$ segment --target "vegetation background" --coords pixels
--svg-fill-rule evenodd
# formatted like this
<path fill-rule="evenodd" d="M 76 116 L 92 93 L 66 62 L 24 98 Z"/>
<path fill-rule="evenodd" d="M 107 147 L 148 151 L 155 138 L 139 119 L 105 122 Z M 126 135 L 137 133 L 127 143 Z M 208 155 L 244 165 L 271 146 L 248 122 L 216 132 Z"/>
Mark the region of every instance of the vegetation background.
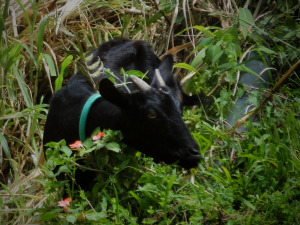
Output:
<path fill-rule="evenodd" d="M 257 1 L 221 0 L 176 0 L 126 1 L 120 0 L 98 1 L 67 0 L 59 1 L 1 0 L 0 7 L 0 213 L 1 224 L 160 224 L 300 224 L 300 127 L 299 114 L 300 110 L 299 47 L 300 28 L 299 23 L 299 0 L 261 0 Z M 63 142 L 50 144 L 45 161 L 42 143 L 43 131 L 51 95 L 63 85 L 79 66 L 84 53 L 106 41 L 119 37 L 147 40 L 160 57 L 170 52 L 176 59 L 175 75 L 184 85 L 185 92 L 191 93 L 203 92 L 213 97 L 213 104 L 184 109 L 184 118 L 192 133 L 199 144 L 203 160 L 196 169 L 186 171 L 175 165 L 158 164 L 138 153 L 130 153 L 122 143 L 122 136 L 119 132 L 105 131 L 105 138 L 96 142 L 89 141 L 84 144 L 84 151 L 73 151 Z M 243 72 L 252 72 L 246 65 L 248 52 L 258 52 L 256 59 L 270 64 L 265 68 L 271 78 L 268 89 L 258 88 L 250 91 L 238 81 Z M 231 129 L 226 121 L 231 105 L 246 92 L 254 109 L 251 114 L 241 119 Z M 99 172 L 98 181 L 89 192 L 75 189 L 74 173 L 79 167 Z M 59 208 L 57 202 L 63 199 L 62 188 L 67 189 L 72 201 L 69 207 Z M 71 185 L 66 181 L 57 181 L 55 176 L 64 171 L 72 180 Z M 79 159 L 90 160 L 90 154 L 94 154 L 95 161 L 91 164 L 79 165 Z M 244 121 L 248 132 L 240 132 L 238 128 Z M 58 166 L 61 170 L 54 172 L 53 168 Z"/>

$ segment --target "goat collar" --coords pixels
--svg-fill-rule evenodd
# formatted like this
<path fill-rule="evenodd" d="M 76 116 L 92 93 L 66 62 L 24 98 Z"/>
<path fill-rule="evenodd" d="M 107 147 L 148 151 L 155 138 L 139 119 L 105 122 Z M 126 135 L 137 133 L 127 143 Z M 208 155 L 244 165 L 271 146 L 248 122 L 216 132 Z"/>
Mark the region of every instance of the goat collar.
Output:
<path fill-rule="evenodd" d="M 90 109 L 93 104 L 97 99 L 101 98 L 101 95 L 98 93 L 96 93 L 89 97 L 89 98 L 86 102 L 81 112 L 79 124 L 79 133 L 80 141 L 83 143 L 86 139 L 86 134 L 85 136 L 86 128 L 86 123 L 87 117 L 89 113 Z"/>

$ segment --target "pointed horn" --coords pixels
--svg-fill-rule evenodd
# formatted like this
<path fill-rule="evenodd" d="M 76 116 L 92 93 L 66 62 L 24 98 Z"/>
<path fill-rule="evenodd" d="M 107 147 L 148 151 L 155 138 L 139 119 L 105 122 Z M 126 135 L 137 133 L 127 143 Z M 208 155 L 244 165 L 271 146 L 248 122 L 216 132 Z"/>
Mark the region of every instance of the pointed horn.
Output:
<path fill-rule="evenodd" d="M 130 76 L 130 77 L 132 81 L 138 88 L 141 92 L 145 92 L 149 90 L 151 87 L 151 86 L 141 79 L 135 76 L 131 75 Z"/>
<path fill-rule="evenodd" d="M 156 81 L 159 87 L 163 87 L 166 86 L 165 82 L 162 77 L 159 70 L 157 68 L 155 71 L 155 75 Z"/>

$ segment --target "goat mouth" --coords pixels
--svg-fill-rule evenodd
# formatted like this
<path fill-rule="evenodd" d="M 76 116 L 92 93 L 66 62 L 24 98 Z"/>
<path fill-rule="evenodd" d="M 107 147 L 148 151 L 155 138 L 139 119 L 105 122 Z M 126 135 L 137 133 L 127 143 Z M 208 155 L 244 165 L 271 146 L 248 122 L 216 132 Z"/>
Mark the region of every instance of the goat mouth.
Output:
<path fill-rule="evenodd" d="M 183 155 L 175 155 L 162 158 L 157 158 L 156 157 L 155 162 L 162 161 L 166 163 L 167 164 L 171 164 L 176 163 L 180 166 L 186 169 L 188 169 L 192 168 L 197 167 L 202 157 L 198 154 L 188 154 Z"/>
<path fill-rule="evenodd" d="M 186 169 L 188 169 L 192 168 L 197 167 L 201 159 L 201 156 L 199 154 L 197 155 L 194 154 L 194 155 L 187 156 L 182 158 L 180 158 L 179 163 L 179 165 Z"/>

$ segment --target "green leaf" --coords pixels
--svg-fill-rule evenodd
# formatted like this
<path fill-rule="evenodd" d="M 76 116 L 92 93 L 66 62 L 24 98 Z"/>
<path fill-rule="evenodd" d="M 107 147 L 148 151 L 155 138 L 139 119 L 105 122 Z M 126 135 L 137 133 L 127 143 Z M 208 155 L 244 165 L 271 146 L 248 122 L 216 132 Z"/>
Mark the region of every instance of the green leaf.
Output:
<path fill-rule="evenodd" d="M 76 222 L 77 218 L 77 217 L 72 215 L 68 215 L 67 217 L 66 215 L 66 220 L 71 223 L 74 224 Z"/>
<path fill-rule="evenodd" d="M 258 157 L 251 154 L 242 154 L 237 156 L 241 157 L 250 158 L 251 159 L 260 161 L 262 159 Z"/>
<path fill-rule="evenodd" d="M 106 214 L 103 212 L 99 212 L 101 213 L 95 213 L 88 215 L 86 215 L 86 219 L 90 221 L 97 221 L 101 219 L 106 217 Z"/>
<path fill-rule="evenodd" d="M 252 15 L 248 8 L 239 8 L 239 22 L 241 31 L 245 39 L 247 36 L 247 27 L 248 29 L 251 24 L 251 26 L 255 26 L 255 23 Z"/>
<path fill-rule="evenodd" d="M 111 142 L 111 143 L 106 144 L 106 146 L 105 146 L 107 149 L 118 153 L 119 152 L 121 151 L 120 146 L 119 144 L 115 142 Z"/>
<path fill-rule="evenodd" d="M 200 150 L 200 153 L 203 154 L 206 152 L 211 145 L 211 141 L 206 138 L 205 137 L 201 135 L 196 133 L 192 133 L 192 134 L 194 138 L 197 142 L 199 146 Z"/>
<path fill-rule="evenodd" d="M 230 184 L 232 179 L 230 174 L 226 167 L 222 166 L 222 168 L 226 175 L 228 181 Z"/>
<path fill-rule="evenodd" d="M 32 52 L 26 44 L 21 42 L 18 40 L 17 40 L 25 49 L 31 58 L 35 66 L 36 67 L 37 67 L 37 63 L 35 58 Z"/>
<path fill-rule="evenodd" d="M 148 80 L 148 78 L 143 72 L 136 70 L 129 70 L 131 71 L 127 71 L 128 76 L 129 75 L 133 75 L 137 77 L 143 78 L 147 78 Z"/>
<path fill-rule="evenodd" d="M 211 61 L 213 65 L 216 64 L 217 60 L 221 57 L 224 51 L 222 50 L 221 50 L 220 46 L 216 45 L 212 46 L 210 46 L 207 50 L 207 58 Z"/>
<path fill-rule="evenodd" d="M 8 159 L 12 159 L 10 152 L 10 150 L 6 139 L 2 134 L 0 131 L 0 144 L 3 149 L 5 154 Z"/>
<path fill-rule="evenodd" d="M 51 56 L 47 54 L 44 54 L 44 57 L 49 68 L 51 76 L 56 76 L 56 72 L 54 62 Z"/>
<path fill-rule="evenodd" d="M 48 212 L 44 213 L 42 216 L 41 214 L 41 219 L 44 221 L 50 221 L 54 218 L 58 216 L 58 213 L 52 212 Z"/>
<path fill-rule="evenodd" d="M 193 68 L 198 68 L 203 62 L 203 60 L 206 55 L 206 49 L 202 49 L 196 56 L 192 62 L 191 65 Z"/>
<path fill-rule="evenodd" d="M 252 209 L 253 210 L 257 209 L 255 207 L 255 206 L 245 199 L 239 196 L 238 195 L 238 199 L 248 207 Z"/>
<path fill-rule="evenodd" d="M 211 38 L 202 38 L 198 46 L 201 47 L 211 44 L 214 39 L 210 37 Z"/>
<path fill-rule="evenodd" d="M 62 85 L 64 72 L 65 70 L 71 62 L 73 60 L 73 56 L 71 55 L 66 58 L 65 59 L 62 64 L 61 66 L 61 70 L 59 74 L 59 75 L 55 81 L 55 92 L 56 92 L 61 89 Z"/>
<path fill-rule="evenodd" d="M 260 51 L 264 52 L 268 54 L 278 54 L 276 52 L 270 49 L 265 47 L 266 46 L 258 46 L 256 49 Z"/>
<path fill-rule="evenodd" d="M 12 68 L 18 82 L 18 84 L 21 90 L 25 102 L 27 107 L 32 107 L 33 105 L 32 96 L 28 93 L 32 93 L 31 92 L 30 88 L 26 85 L 24 78 L 20 73 L 19 70 L 15 64 Z"/>
<path fill-rule="evenodd" d="M 72 155 L 72 151 L 69 147 L 65 146 L 62 146 L 61 150 L 66 154 L 68 158 Z"/>
<path fill-rule="evenodd" d="M 4 51 L 2 57 L 7 57 L 7 59 L 3 64 L 5 65 L 3 65 L 5 69 L 5 73 L 7 73 L 7 72 L 10 68 L 16 61 L 20 59 L 21 55 L 20 56 L 20 52 L 23 48 L 23 46 L 21 44 L 17 43 L 11 48 L 11 46 Z"/>
<path fill-rule="evenodd" d="M 206 28 L 202 26 L 193 26 L 192 28 L 196 29 L 202 32 L 207 36 L 210 37 L 214 37 L 215 35 Z"/>
<path fill-rule="evenodd" d="M 189 65 L 185 63 L 178 63 L 174 65 L 175 69 L 177 66 L 177 68 L 181 68 L 189 70 L 194 72 L 198 74 L 199 76 L 200 74 L 196 69 Z"/>
<path fill-rule="evenodd" d="M 3 13 L 2 16 L 0 12 L 0 40 L 2 37 L 2 35 L 5 28 L 5 21 L 8 13 L 9 1 L 10 0 L 5 0 L 5 5 L 3 9 Z M 1 3 L 0 5 L 2 6 Z"/>
<path fill-rule="evenodd" d="M 190 27 L 183 30 L 176 34 L 176 36 L 177 36 L 188 30 L 192 29 L 196 29 L 203 33 L 207 36 L 210 37 L 214 37 L 215 35 L 210 31 L 206 28 L 202 26 L 192 26 L 194 27 Z"/>
<path fill-rule="evenodd" d="M 57 176 L 61 173 L 71 173 L 71 171 L 68 167 L 64 166 L 60 166 L 60 167 L 58 171 L 55 175 L 56 176 Z"/>
<path fill-rule="evenodd" d="M 40 56 L 43 45 L 45 31 L 45 27 L 48 19 L 48 16 L 46 16 L 41 20 L 40 25 L 38 30 L 37 41 L 37 59 L 39 59 L 39 55 Z"/>

